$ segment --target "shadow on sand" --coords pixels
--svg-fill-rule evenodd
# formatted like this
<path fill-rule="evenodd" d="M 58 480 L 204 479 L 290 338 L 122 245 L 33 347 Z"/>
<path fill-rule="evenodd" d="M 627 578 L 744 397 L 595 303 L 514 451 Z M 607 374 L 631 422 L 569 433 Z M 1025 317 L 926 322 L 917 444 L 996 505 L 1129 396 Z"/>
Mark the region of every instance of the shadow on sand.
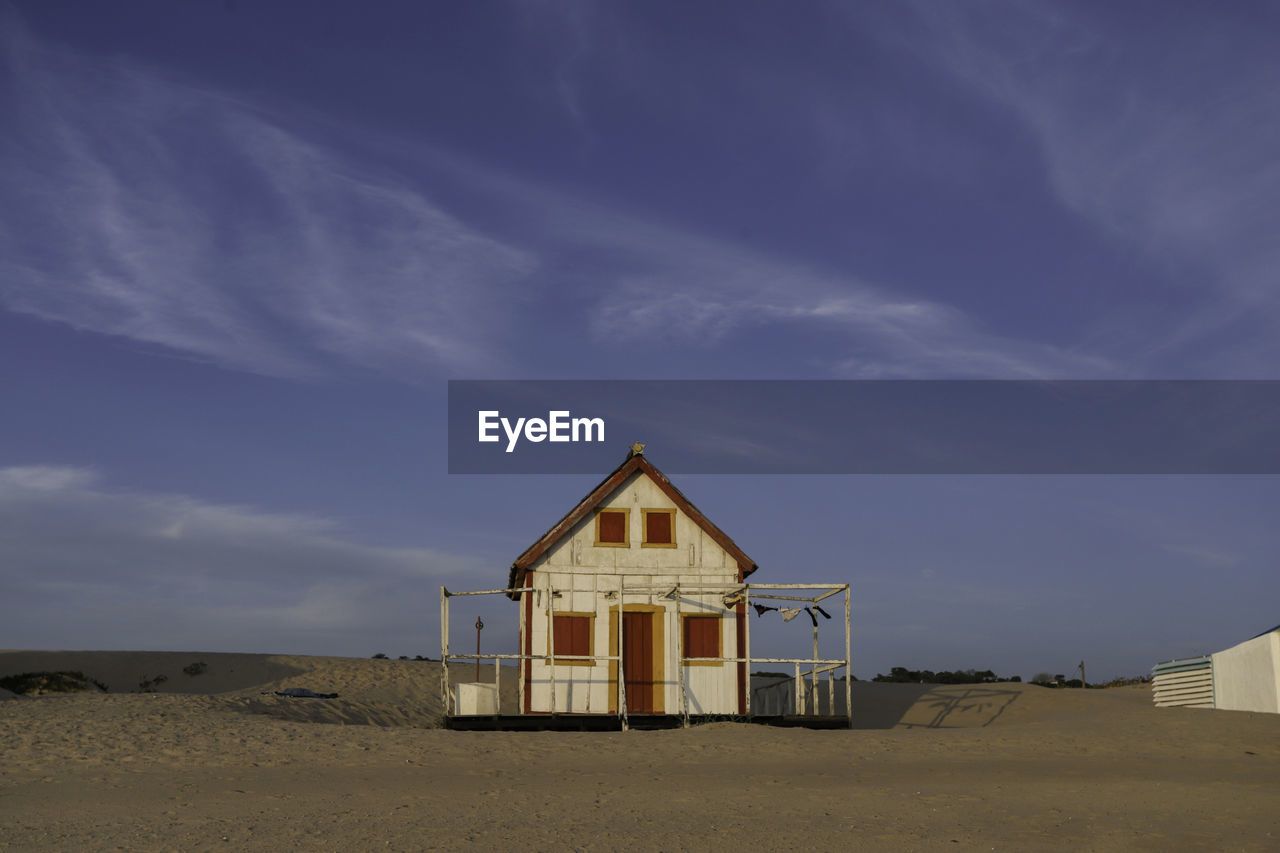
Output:
<path fill-rule="evenodd" d="M 926 728 L 966 728 L 985 727 L 996 721 L 1022 693 L 1018 688 L 1001 685 L 934 685 L 858 682 L 853 687 L 854 716 L 853 727 L 857 729 Z"/>

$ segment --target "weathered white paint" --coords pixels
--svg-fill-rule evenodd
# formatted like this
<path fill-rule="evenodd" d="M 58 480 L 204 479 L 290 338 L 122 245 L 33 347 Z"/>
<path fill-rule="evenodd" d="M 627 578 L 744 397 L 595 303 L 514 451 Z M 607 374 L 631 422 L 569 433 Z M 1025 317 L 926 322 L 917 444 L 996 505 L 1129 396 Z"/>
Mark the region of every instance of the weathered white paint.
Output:
<path fill-rule="evenodd" d="M 628 587 L 681 586 L 681 612 L 720 614 L 722 656 L 736 656 L 736 612 L 723 604 L 723 589 L 739 580 L 737 561 L 685 514 L 644 472 L 635 472 L 601 503 L 599 509 L 630 509 L 628 547 L 596 547 L 595 542 L 595 513 L 589 514 L 531 565 L 534 594 L 531 618 L 526 626 L 525 607 L 520 607 L 522 635 L 531 630 L 532 655 L 546 655 L 549 650 L 548 595 L 559 591 L 553 610 L 595 614 L 592 647 L 597 655 L 617 654 L 609 645 L 609 611 L 617 607 L 620 576 Z M 544 660 L 531 661 L 531 676 L 521 689 L 529 691 L 531 712 L 551 711 L 552 681 L 555 685 L 555 711 L 563 713 L 607 713 L 610 705 L 609 661 L 600 659 L 590 666 L 556 664 L 554 674 Z M 685 666 L 686 693 L 690 714 L 733 714 L 738 712 L 736 663 Z M 663 659 L 661 689 L 663 712 L 679 713 L 679 660 L 681 637 L 675 602 L 659 593 L 626 593 L 625 606 L 646 605 L 663 607 L 658 624 Z M 643 509 L 674 509 L 675 547 L 643 547 Z"/>
<path fill-rule="evenodd" d="M 1214 676 L 1214 704 L 1219 709 L 1279 713 L 1280 709 L 1280 630 L 1276 630 L 1212 655 Z"/>

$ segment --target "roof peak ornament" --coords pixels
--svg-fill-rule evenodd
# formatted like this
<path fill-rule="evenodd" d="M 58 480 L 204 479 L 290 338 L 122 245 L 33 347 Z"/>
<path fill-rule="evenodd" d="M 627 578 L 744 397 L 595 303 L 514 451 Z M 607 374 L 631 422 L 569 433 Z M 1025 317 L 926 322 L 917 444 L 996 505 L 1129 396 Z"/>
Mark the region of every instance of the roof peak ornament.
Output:
<path fill-rule="evenodd" d="M 627 458 L 630 458 L 634 456 L 642 456 L 647 445 L 637 441 L 630 446 Z"/>

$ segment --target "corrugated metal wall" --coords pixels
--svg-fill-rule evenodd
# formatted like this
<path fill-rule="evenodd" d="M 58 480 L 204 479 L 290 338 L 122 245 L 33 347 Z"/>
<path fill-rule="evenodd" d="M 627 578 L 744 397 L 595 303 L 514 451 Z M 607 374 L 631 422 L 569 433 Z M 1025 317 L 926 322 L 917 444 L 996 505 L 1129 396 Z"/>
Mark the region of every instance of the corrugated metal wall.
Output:
<path fill-rule="evenodd" d="M 1156 665 L 1152 671 L 1153 702 L 1158 707 L 1188 707 L 1215 708 L 1212 658 L 1208 656 L 1194 658 L 1168 661 Z"/>

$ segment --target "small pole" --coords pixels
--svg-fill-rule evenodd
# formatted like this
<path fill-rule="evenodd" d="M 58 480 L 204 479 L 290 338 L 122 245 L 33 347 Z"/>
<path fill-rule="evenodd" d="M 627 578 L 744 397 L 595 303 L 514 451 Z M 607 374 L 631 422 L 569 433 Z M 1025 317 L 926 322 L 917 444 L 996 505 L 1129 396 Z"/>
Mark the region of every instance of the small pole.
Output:
<path fill-rule="evenodd" d="M 675 622 L 677 627 L 678 647 L 677 659 L 680 708 L 682 727 L 686 728 L 690 727 L 686 686 L 686 675 L 685 658 L 689 652 L 684 647 L 684 632 L 681 608 L 681 598 L 682 594 L 677 582 L 675 600 Z"/>
<path fill-rule="evenodd" d="M 556 715 L 556 682 L 554 636 L 554 602 L 555 590 L 551 583 L 551 579 L 549 576 L 547 589 L 548 595 L 547 615 L 548 629 L 548 651 L 546 663 L 549 674 L 550 699 L 549 710 L 552 715 Z"/>
<path fill-rule="evenodd" d="M 446 588 L 441 585 L 441 674 L 442 702 L 445 718 L 451 715 L 452 693 L 449 683 L 448 667 L 449 651 L 449 594 Z"/>
<path fill-rule="evenodd" d="M 742 671 L 746 680 L 744 710 L 749 719 L 752 713 L 751 701 L 752 697 L 751 683 L 750 644 L 750 623 L 749 615 L 751 611 L 750 600 L 750 586 L 745 584 L 744 589 L 743 612 L 742 617 L 745 621 L 745 629 L 743 635 L 744 643 L 743 656 L 745 660 Z"/>
<path fill-rule="evenodd" d="M 475 682 L 480 683 L 480 656 L 481 650 L 481 632 L 484 626 L 482 619 L 478 617 L 475 625 L 477 632 L 476 653 L 477 655 L 475 665 Z"/>
<path fill-rule="evenodd" d="M 1087 688 L 1087 683 L 1085 677 L 1085 664 L 1082 659 L 1079 664 L 1081 675 L 1082 689 Z"/>
<path fill-rule="evenodd" d="M 809 614 L 813 623 L 812 631 L 813 649 L 813 663 L 811 672 L 812 702 L 811 712 L 816 716 L 821 712 L 819 706 L 820 700 L 819 683 L 820 675 L 818 671 L 819 643 L 817 617 L 811 608 Z"/>
<path fill-rule="evenodd" d="M 844 588 L 845 596 L 845 629 L 845 697 L 849 728 L 853 728 L 854 723 L 853 719 L 852 698 L 851 645 L 850 637 L 851 627 L 851 589 L 847 583 Z"/>
<path fill-rule="evenodd" d="M 617 668 L 618 708 L 621 720 L 620 727 L 622 731 L 629 731 L 629 717 L 625 681 L 625 650 L 624 633 L 625 617 L 625 576 L 619 574 L 618 581 L 618 627 L 617 634 L 618 642 L 617 653 L 618 657 Z"/>

